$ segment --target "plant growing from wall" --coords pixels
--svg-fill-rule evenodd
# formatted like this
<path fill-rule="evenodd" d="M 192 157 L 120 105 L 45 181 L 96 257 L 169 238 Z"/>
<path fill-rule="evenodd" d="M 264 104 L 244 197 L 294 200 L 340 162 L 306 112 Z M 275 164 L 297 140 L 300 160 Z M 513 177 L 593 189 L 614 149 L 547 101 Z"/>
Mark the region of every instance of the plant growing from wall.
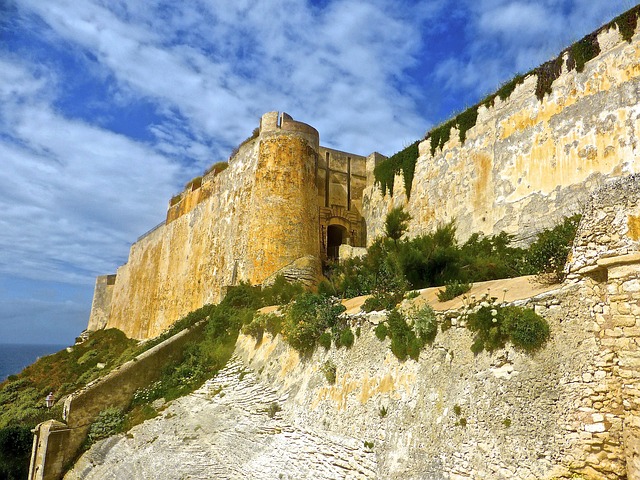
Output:
<path fill-rule="evenodd" d="M 506 306 L 495 304 L 496 298 L 489 298 L 487 293 L 479 302 L 479 308 L 475 305 L 470 305 L 470 311 L 464 315 L 468 329 L 475 333 L 474 339 L 471 349 L 476 355 L 484 350 L 490 352 L 504 347 L 509 340 L 516 347 L 528 352 L 532 352 L 542 347 L 550 337 L 549 323 L 542 317 L 535 313 L 533 309 L 510 305 Z"/>
<path fill-rule="evenodd" d="M 228 168 L 228 162 L 224 161 L 220 162 L 218 162 L 210 166 L 205 172 L 203 176 L 205 176 L 211 173 L 214 175 L 217 175 Z"/>
<path fill-rule="evenodd" d="M 336 377 L 337 369 L 335 364 L 330 360 L 328 360 L 322 365 L 321 370 L 325 377 L 328 383 L 332 385 L 336 383 Z"/>
<path fill-rule="evenodd" d="M 376 181 L 379 185 L 383 194 L 388 191 L 390 195 L 393 195 L 394 177 L 402 171 L 407 197 L 410 197 L 416 162 L 419 155 L 418 149 L 419 141 L 417 141 L 388 158 L 378 163 L 374 170 L 374 176 Z"/>

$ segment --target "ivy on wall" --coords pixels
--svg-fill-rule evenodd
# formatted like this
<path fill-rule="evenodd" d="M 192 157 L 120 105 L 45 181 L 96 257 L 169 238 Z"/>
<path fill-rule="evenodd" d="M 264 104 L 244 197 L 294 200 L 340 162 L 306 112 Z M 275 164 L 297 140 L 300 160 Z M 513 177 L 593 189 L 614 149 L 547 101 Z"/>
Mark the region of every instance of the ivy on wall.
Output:
<path fill-rule="evenodd" d="M 375 181 L 379 184 L 383 194 L 388 190 L 391 196 L 393 193 L 394 176 L 402 170 L 404 178 L 405 186 L 408 197 L 410 194 L 416 162 L 418 155 L 418 149 L 419 141 L 416 141 L 407 147 L 381 162 L 375 167 L 374 171 Z"/>
<path fill-rule="evenodd" d="M 455 117 L 431 129 L 425 136 L 425 140 L 430 140 L 431 154 L 435 154 L 436 150 L 441 150 L 450 139 L 452 127 L 458 129 L 461 143 L 465 143 L 467 131 L 475 126 L 480 106 L 490 107 L 494 105 L 497 96 L 503 101 L 508 99 L 518 85 L 522 84 L 529 75 L 536 75 L 537 81 L 535 92 L 538 100 L 542 101 L 547 94 L 551 94 L 554 81 L 561 75 L 565 54 L 567 58 L 566 64 L 569 71 L 575 70 L 579 73 L 583 71 L 586 63 L 590 60 L 597 57 L 601 52 L 597 37 L 601 32 L 614 28 L 618 30 L 621 36 L 625 41 L 630 42 L 635 32 L 640 14 L 640 5 L 637 5 L 594 32 L 586 36 L 563 51 L 555 58 L 546 62 L 525 74 L 518 74 L 511 80 L 502 85 L 497 91 Z M 417 155 L 417 143 L 385 160 L 378 165 L 375 170 L 375 177 L 383 193 L 387 191 L 393 196 L 393 176 L 403 169 L 407 194 L 410 195 Z M 406 152 L 415 145 L 415 158 L 409 160 L 413 153 Z M 400 160 L 405 158 L 406 154 L 407 160 Z"/>

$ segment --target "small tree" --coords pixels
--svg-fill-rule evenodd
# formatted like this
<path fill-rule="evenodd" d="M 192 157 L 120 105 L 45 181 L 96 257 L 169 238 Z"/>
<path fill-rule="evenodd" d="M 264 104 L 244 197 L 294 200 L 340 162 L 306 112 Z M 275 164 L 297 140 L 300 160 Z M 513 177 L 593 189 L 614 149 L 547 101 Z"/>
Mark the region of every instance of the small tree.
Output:
<path fill-rule="evenodd" d="M 385 224 L 385 232 L 388 238 L 393 239 L 396 244 L 398 239 L 400 239 L 406 231 L 408 227 L 408 223 L 411 217 L 408 213 L 403 210 L 403 207 L 396 207 L 391 210 L 386 217 Z"/>

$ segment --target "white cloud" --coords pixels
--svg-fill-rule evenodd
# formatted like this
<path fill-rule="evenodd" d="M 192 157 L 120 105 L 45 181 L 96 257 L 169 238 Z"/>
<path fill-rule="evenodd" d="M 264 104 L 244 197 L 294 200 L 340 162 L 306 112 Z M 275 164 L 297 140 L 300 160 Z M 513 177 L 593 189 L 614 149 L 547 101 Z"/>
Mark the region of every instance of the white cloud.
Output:
<path fill-rule="evenodd" d="M 0 88 L 0 125 L 5 135 L 11 136 L 11 140 L 0 143 L 0 156 L 3 166 L 0 172 L 0 248 L 0 273 L 32 278 L 54 279 L 71 282 L 88 282 L 95 274 L 113 271 L 115 259 L 123 260 L 127 253 L 127 246 L 136 236 L 162 219 L 166 204 L 160 199 L 167 198 L 175 188 L 178 166 L 149 148 L 125 137 L 78 121 L 70 120 L 56 113 L 42 91 L 51 84 L 38 78 L 25 66 L 6 58 L 0 58 L 0 85 L 12 84 L 12 88 Z"/>

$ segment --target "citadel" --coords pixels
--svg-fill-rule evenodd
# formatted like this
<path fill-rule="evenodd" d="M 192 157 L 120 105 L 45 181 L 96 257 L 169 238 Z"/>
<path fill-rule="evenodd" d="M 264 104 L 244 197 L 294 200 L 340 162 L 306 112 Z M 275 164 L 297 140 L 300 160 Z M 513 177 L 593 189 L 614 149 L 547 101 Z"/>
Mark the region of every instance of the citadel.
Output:
<path fill-rule="evenodd" d="M 505 230 L 525 245 L 540 231 L 577 212 L 583 216 L 562 284 L 512 300 L 535 309 L 550 322 L 552 342 L 533 358 L 511 349 L 497 355 L 472 356 L 465 330 L 454 327 L 439 337 L 439 347 L 422 354 L 419 362 L 400 362 L 381 351 L 366 318 L 362 334 L 351 351 L 316 352 L 310 360 L 301 359 L 279 338 L 266 338 L 260 345 L 241 335 L 231 365 L 199 393 L 204 396 L 218 380 L 230 397 L 251 405 L 253 390 L 283 401 L 282 424 L 268 426 L 272 440 L 255 440 L 260 458 L 245 454 L 231 478 L 273 478 L 265 459 L 283 457 L 313 475 L 343 461 L 341 473 L 326 478 L 428 478 L 458 480 L 476 478 L 537 478 L 640 479 L 640 78 L 640 37 L 636 29 L 628 40 L 614 23 L 586 38 L 598 52 L 579 67 L 571 48 L 514 84 L 512 90 L 476 107 L 473 125 L 453 124 L 445 140 L 421 140 L 410 189 L 401 170 L 394 177 L 392 188 L 382 189 L 375 168 L 387 159 L 376 152 L 365 156 L 322 147 L 318 131 L 282 112 L 264 113 L 256 134 L 242 144 L 223 171 L 213 171 L 191 182 L 169 205 L 165 221 L 133 243 L 127 263 L 97 280 L 88 329 L 118 328 L 136 340 L 155 337 L 186 314 L 206 304 L 219 302 L 227 288 L 242 281 L 266 285 L 279 275 L 314 286 L 321 278 L 324 263 L 358 254 L 383 232 L 385 214 L 400 205 L 411 215 L 408 236 L 420 235 L 454 218 L 461 241 L 477 231 L 491 236 Z M 97 384 L 66 401 L 66 429 L 80 428 L 106 405 L 126 402 L 153 368 L 191 335 L 187 332 Z M 31 478 L 55 478 L 80 443 L 58 425 L 42 425 L 35 438 Z M 319 386 L 317 365 L 329 354 L 345 377 L 333 386 Z M 288 441 L 294 449 L 323 444 L 331 453 L 307 465 L 284 446 Z M 463 430 L 452 428 L 452 406 L 466 410 L 471 423 Z M 375 455 L 362 447 L 362 439 L 374 439 L 382 445 Z M 375 412 L 384 404 L 395 410 L 384 423 Z M 238 372 L 246 367 L 262 374 L 241 379 Z M 544 89 L 545 74 L 557 67 L 557 73 Z M 121 442 L 137 452 L 143 447 L 123 438 Z M 457 318 L 453 308 L 438 313 Z M 243 418 L 240 411 L 224 428 Z"/>

